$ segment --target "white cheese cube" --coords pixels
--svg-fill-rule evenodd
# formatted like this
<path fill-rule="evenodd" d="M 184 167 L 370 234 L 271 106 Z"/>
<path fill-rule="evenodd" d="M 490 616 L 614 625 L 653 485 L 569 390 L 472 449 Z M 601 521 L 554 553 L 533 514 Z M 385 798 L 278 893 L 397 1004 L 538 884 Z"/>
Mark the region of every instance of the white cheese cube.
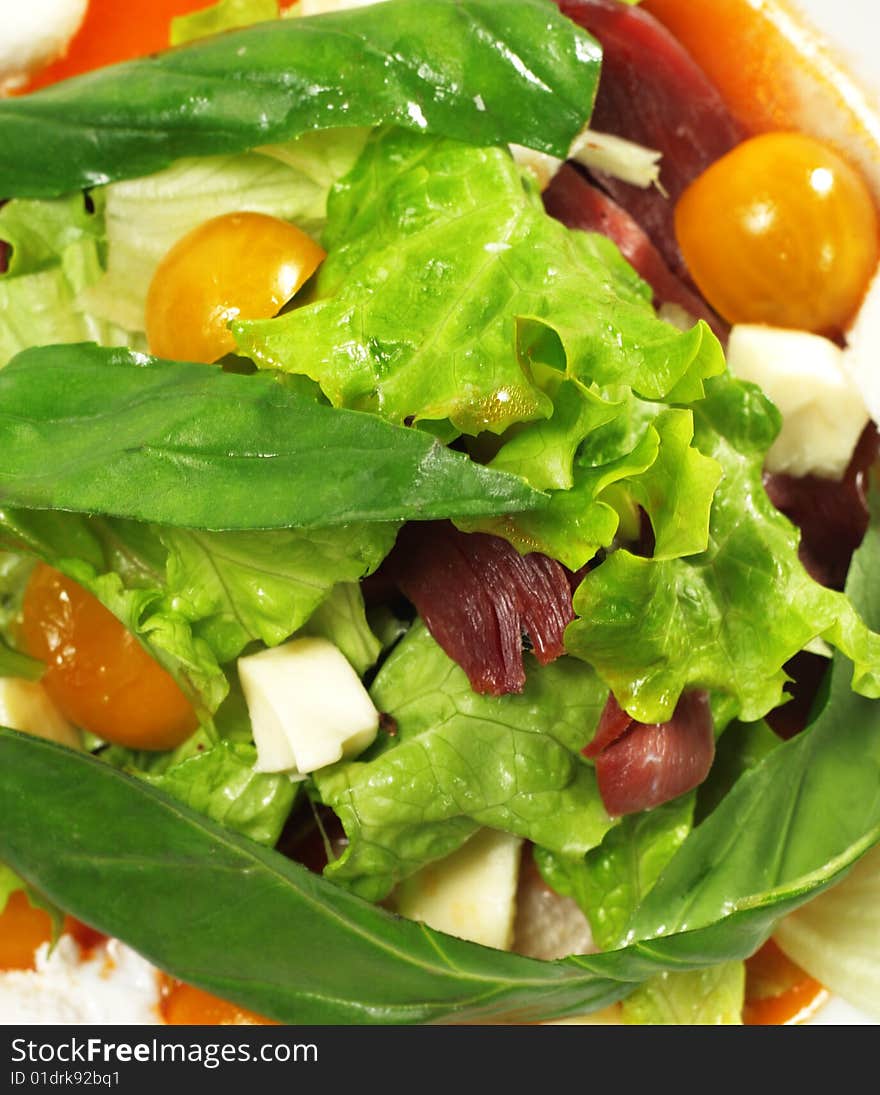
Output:
<path fill-rule="evenodd" d="M 809 474 L 834 479 L 842 477 L 869 416 L 862 395 L 850 377 L 842 350 L 828 339 L 806 332 L 755 325 L 736 325 L 731 332 L 727 353 L 728 367 L 737 378 L 757 384 L 779 409 L 783 419 L 782 430 L 766 456 L 767 471 L 802 476 Z"/>
<path fill-rule="evenodd" d="M 493 948 L 507 950 L 512 942 L 522 839 L 510 834 L 486 829 L 478 832 L 462 847 L 444 859 L 424 867 L 399 886 L 394 899 L 396 910 L 407 918 L 425 923 L 433 929 Z"/>
<path fill-rule="evenodd" d="M 868 411 L 875 422 L 880 422 L 880 273 L 871 283 L 851 329 L 846 334 L 848 348 L 844 352 L 845 365 L 852 379 L 864 398 Z"/>
<path fill-rule="evenodd" d="M 27 3 L 11 3 L 2 7 L 2 31 L 0 35 L 0 89 L 22 85 L 31 70 L 38 68 L 62 55 L 70 40 L 78 29 L 86 12 L 87 0 L 28 0 Z"/>
<path fill-rule="evenodd" d="M 49 697 L 41 683 L 18 678 L 0 678 L 0 725 L 10 729 L 22 731 L 73 748 L 81 748 L 80 734 L 62 715 Z"/>
<path fill-rule="evenodd" d="M 256 770 L 262 772 L 288 772 L 294 775 L 303 775 L 360 753 L 374 740 L 378 730 L 379 715 L 358 675 L 335 645 L 322 638 L 307 637 L 238 659 L 238 672 L 250 715 L 258 756 Z"/>

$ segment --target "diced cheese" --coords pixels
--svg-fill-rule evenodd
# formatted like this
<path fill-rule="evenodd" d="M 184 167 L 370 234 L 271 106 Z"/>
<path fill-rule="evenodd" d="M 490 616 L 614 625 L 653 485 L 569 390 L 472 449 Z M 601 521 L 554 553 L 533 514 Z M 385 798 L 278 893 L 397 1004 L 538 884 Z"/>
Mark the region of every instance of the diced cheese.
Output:
<path fill-rule="evenodd" d="M 846 334 L 847 348 L 844 354 L 845 366 L 864 399 L 868 410 L 875 422 L 880 422 L 880 273 L 870 285 L 858 314 L 851 328 Z"/>
<path fill-rule="evenodd" d="M 727 359 L 731 372 L 739 378 L 757 384 L 779 409 L 783 419 L 781 432 L 769 451 L 766 462 L 767 470 L 799 476 L 810 474 L 835 479 L 843 475 L 869 416 L 862 395 L 851 379 L 842 350 L 828 339 L 801 331 L 779 329 L 757 325 L 733 326 L 728 344 Z"/>
<path fill-rule="evenodd" d="M 4 5 L 0 38 L 0 91 L 23 84 L 30 71 L 45 64 L 61 55 L 83 20 L 87 6 L 87 0 L 27 0 L 27 2 Z"/>
<path fill-rule="evenodd" d="M 426 924 L 431 928 L 490 947 L 505 950 L 510 948 L 513 935 L 515 905 L 522 839 L 509 834 L 486 829 L 478 832 L 460 849 L 437 863 L 427 865 L 400 885 L 394 899 L 396 909 L 401 915 Z"/>
<path fill-rule="evenodd" d="M 307 16 L 366 6 L 373 3 L 382 2 L 382 0 L 300 0 L 290 10 L 291 15 Z"/>
<path fill-rule="evenodd" d="M 249 711 L 258 757 L 256 770 L 263 772 L 288 772 L 294 775 L 303 775 L 362 752 L 375 738 L 378 729 L 379 715 L 358 675 L 337 647 L 325 639 L 308 637 L 238 659 L 238 672 Z"/>
<path fill-rule="evenodd" d="M 22 731 L 74 748 L 81 748 L 80 734 L 61 714 L 40 683 L 17 678 L 0 678 L 0 725 L 10 729 Z"/>

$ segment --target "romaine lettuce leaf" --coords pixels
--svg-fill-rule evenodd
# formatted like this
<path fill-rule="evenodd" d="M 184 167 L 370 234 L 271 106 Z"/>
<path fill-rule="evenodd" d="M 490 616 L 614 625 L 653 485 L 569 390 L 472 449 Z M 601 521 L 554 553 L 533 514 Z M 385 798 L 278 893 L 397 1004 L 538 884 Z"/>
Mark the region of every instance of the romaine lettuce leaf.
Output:
<path fill-rule="evenodd" d="M 708 688 L 732 696 L 740 719 L 755 722 L 783 701 L 784 663 L 820 636 L 856 663 L 852 686 L 866 696 L 880 696 L 880 637 L 866 628 L 847 597 L 813 582 L 797 558 L 798 532 L 771 504 L 762 485 L 763 458 L 779 427 L 778 412 L 755 387 L 741 384 L 726 375 L 707 382 L 708 398 L 693 404 L 697 448 L 720 465 L 724 473 L 712 507 L 708 550 L 688 558 L 641 558 L 623 549 L 614 552 L 582 582 L 574 598 L 578 619 L 566 631 L 566 649 L 592 664 L 627 711 L 646 724 L 670 718 L 681 692 L 690 687 Z"/>
<path fill-rule="evenodd" d="M 178 16 L 171 21 L 170 44 L 176 46 L 217 33 L 246 26 L 278 17 L 279 11 L 279 0 L 218 0 L 218 2 L 185 15 Z"/>
<path fill-rule="evenodd" d="M 222 739 L 213 743 L 204 730 L 200 730 L 171 753 L 145 753 L 114 746 L 102 753 L 101 758 L 116 767 L 137 776 L 215 821 L 259 843 L 271 846 L 275 844 L 288 817 L 300 785 L 291 781 L 286 775 L 255 772 L 256 750 L 252 744 Z"/>
<path fill-rule="evenodd" d="M 588 918 L 594 940 L 601 949 L 610 949 L 620 944 L 633 914 L 691 830 L 694 808 L 694 794 L 690 793 L 648 811 L 624 817 L 619 824 L 608 832 L 600 845 L 578 859 L 553 854 L 545 848 L 536 848 L 535 857 L 541 874 L 552 889 L 575 900 Z"/>
<path fill-rule="evenodd" d="M 658 975 L 639 987 L 620 1003 L 622 1020 L 627 1025 L 741 1025 L 745 990 L 745 967 L 743 962 L 731 961 L 701 970 L 682 972 L 668 971 Z"/>
<path fill-rule="evenodd" d="M 396 736 L 383 738 L 371 755 L 315 773 L 314 779 L 322 800 L 339 814 L 350 842 L 342 856 L 328 867 L 326 875 L 370 900 L 381 900 L 396 883 L 420 867 L 454 851 L 481 826 L 505 830 L 572 858 L 597 845 L 612 824 L 599 797 L 593 767 L 578 754 L 595 729 L 604 700 L 604 689 L 591 671 L 576 660 L 565 657 L 546 667 L 531 664 L 524 694 L 495 697 L 474 694 L 466 677 L 431 638 L 423 624 L 417 623 L 389 656 L 371 688 L 372 701 L 396 724 Z"/>
<path fill-rule="evenodd" d="M 89 308 L 84 296 L 86 290 L 102 277 L 103 218 L 100 210 L 89 212 L 82 193 L 52 201 L 10 201 L 0 209 L 0 238 L 12 246 L 9 270 L 0 276 L 0 368 L 21 350 L 48 343 L 94 341 L 102 345 L 139 345 L 127 332 Z"/>
<path fill-rule="evenodd" d="M 393 545 L 398 525 L 377 523 L 322 530 L 278 530 L 216 533 L 164 528 L 158 533 L 168 553 L 166 588 L 178 612 L 192 624 L 195 635 L 206 641 L 222 664 L 236 657 L 250 641 L 259 641 L 270 647 L 279 644 L 303 626 L 339 582 L 353 583 L 375 569 Z"/>
<path fill-rule="evenodd" d="M 332 192 L 323 242 L 329 253 L 315 280 L 314 299 L 273 320 L 233 323 L 240 351 L 261 364 L 312 377 L 335 406 L 375 411 L 396 422 L 449 420 L 457 430 L 474 435 L 486 430 L 500 434 L 513 424 L 550 417 L 555 406 L 534 375 L 533 363 L 551 366 L 585 387 L 625 385 L 647 399 L 698 398 L 705 378 L 723 370 L 723 357 L 715 339 L 703 324 L 683 333 L 655 318 L 648 289 L 607 239 L 569 230 L 545 213 L 536 186 L 521 173 L 508 152 L 392 130 L 374 136 L 352 172 Z"/>

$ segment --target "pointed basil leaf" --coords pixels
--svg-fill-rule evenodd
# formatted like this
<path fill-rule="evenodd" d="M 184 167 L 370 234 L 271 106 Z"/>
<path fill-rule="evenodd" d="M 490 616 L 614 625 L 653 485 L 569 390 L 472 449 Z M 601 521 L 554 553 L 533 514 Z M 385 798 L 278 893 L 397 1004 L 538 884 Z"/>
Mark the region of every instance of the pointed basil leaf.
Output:
<path fill-rule="evenodd" d="M 181 48 L 112 66 L 24 97 L 0 100 L 0 195 L 44 198 L 117 179 L 147 175 L 184 156 L 235 152 L 296 137 L 307 131 L 348 126 L 395 124 L 482 145 L 515 143 L 565 158 L 574 138 L 591 116 L 602 52 L 593 39 L 546 0 L 390 0 L 386 3 L 309 18 L 277 20 L 211 37 Z"/>
<path fill-rule="evenodd" d="M 525 1022 L 593 1011 L 622 997 L 644 975 L 643 963 L 607 955 L 547 963 L 485 948 L 441 934 L 372 906 L 275 852 L 224 829 L 160 791 L 97 760 L 20 733 L 0 729 L 0 857 L 27 881 L 37 884 L 62 907 L 105 933 L 121 938 L 165 971 L 271 1018 L 290 1024 L 394 1024 L 495 1019 Z"/>
<path fill-rule="evenodd" d="M 0 373 L 0 504 L 114 515 L 176 526 L 215 530 L 325 527 L 362 521 L 380 522 L 506 512 L 542 504 L 545 498 L 517 477 L 484 468 L 419 431 L 392 425 L 372 415 L 332 409 L 267 374 L 248 376 L 227 373 L 215 366 L 167 362 L 126 351 L 78 345 L 38 348 L 24 352 Z"/>

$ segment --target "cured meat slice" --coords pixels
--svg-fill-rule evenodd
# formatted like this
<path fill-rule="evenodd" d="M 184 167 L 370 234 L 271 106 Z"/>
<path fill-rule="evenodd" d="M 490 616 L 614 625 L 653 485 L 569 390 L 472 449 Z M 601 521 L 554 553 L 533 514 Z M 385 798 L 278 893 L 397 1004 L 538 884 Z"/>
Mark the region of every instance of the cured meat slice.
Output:
<path fill-rule="evenodd" d="M 611 816 L 620 816 L 640 812 L 663 804 L 697 787 L 708 775 L 715 753 L 713 721 L 707 692 L 693 691 L 682 695 L 671 720 L 661 724 L 641 724 L 630 718 L 610 695 L 593 740 L 584 750 L 584 754 L 594 758 L 599 791 L 606 809 Z"/>
<path fill-rule="evenodd" d="M 603 46 L 602 72 L 591 128 L 619 136 L 662 152 L 660 188 L 642 189 L 604 175 L 596 175 L 602 186 L 643 227 L 675 274 L 686 276 L 686 266 L 677 246 L 673 222 L 674 204 L 685 188 L 711 164 L 735 146 L 745 136 L 732 117 L 715 87 L 679 42 L 660 22 L 639 7 L 612 0 L 558 0 L 561 11 L 592 34 Z"/>
<path fill-rule="evenodd" d="M 862 542 L 869 523 L 869 513 L 866 496 L 869 470 L 877 458 L 880 445 L 876 426 L 871 422 L 863 432 L 843 479 L 839 482 L 814 476 L 796 477 L 779 474 L 765 474 L 764 485 L 773 504 L 801 529 L 800 557 L 805 567 L 814 579 L 837 590 L 843 588 L 853 552 Z"/>
<path fill-rule="evenodd" d="M 435 640 L 464 670 L 475 692 L 499 695 L 524 690 L 523 634 L 527 635 L 538 662 L 547 664 L 564 653 L 563 638 L 565 628 L 574 618 L 569 574 L 558 562 L 538 553 L 521 555 L 505 540 L 485 533 L 461 533 L 449 522 L 423 522 L 407 524 L 382 569 L 417 609 Z"/>
<path fill-rule="evenodd" d="M 632 216 L 603 191 L 589 181 L 573 166 L 566 164 L 557 173 L 545 191 L 543 197 L 546 211 L 569 228 L 600 233 L 613 241 L 630 264 L 653 289 L 655 305 L 676 304 L 696 319 L 704 319 L 721 339 L 726 341 L 729 331 L 728 325 L 712 311 L 699 294 L 690 288 L 671 271 L 664 258 Z"/>

